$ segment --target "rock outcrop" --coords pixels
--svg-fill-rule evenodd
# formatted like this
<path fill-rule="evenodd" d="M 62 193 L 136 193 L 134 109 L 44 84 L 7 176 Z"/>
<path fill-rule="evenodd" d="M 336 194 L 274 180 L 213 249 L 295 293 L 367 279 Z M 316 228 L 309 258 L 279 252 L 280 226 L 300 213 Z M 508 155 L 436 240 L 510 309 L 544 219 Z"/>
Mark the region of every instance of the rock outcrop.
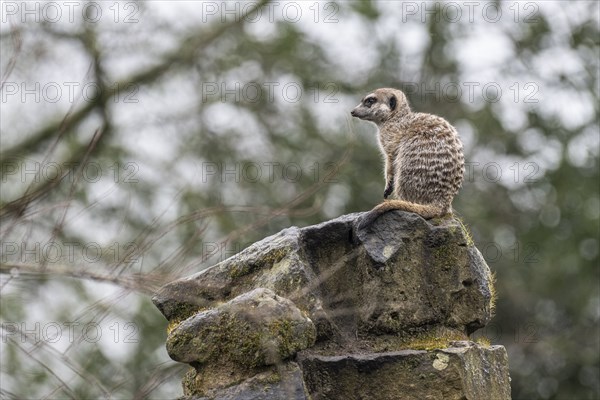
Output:
<path fill-rule="evenodd" d="M 397 211 L 382 215 L 369 229 L 357 230 L 360 214 L 351 214 L 307 228 L 289 228 L 255 243 L 235 256 L 199 273 L 167 284 L 152 300 L 170 322 L 166 349 L 174 360 L 190 364 L 192 368 L 184 379 L 184 394 L 191 399 L 467 399 L 510 399 L 510 390 L 506 352 L 502 346 L 482 346 L 468 341 L 468 335 L 489 323 L 493 309 L 493 283 L 489 268 L 459 221 L 455 219 L 426 221 L 416 214 Z"/>

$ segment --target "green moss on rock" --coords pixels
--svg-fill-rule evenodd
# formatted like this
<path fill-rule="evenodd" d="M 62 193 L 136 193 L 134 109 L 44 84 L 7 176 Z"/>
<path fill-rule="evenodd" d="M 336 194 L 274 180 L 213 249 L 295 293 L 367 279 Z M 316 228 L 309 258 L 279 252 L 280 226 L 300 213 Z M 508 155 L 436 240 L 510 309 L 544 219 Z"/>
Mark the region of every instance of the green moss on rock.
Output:
<path fill-rule="evenodd" d="M 214 309 L 200 313 L 179 324 L 170 334 L 167 341 L 167 349 L 172 358 L 178 361 L 199 364 L 223 365 L 232 363 L 238 368 L 249 369 L 273 364 L 290 357 L 300 350 L 312 346 L 316 337 L 316 330 L 311 320 L 306 317 L 288 300 L 278 296 L 268 289 L 256 289 Z"/>

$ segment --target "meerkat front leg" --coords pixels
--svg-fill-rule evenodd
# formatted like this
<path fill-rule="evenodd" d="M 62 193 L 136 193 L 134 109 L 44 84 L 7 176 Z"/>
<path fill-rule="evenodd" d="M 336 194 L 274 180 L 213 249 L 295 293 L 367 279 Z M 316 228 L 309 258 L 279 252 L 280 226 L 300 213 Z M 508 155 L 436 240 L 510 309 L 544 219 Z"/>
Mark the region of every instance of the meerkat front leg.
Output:
<path fill-rule="evenodd" d="M 386 185 L 383 196 L 385 200 L 386 199 L 391 195 L 394 189 L 394 176 L 393 163 L 390 157 L 386 157 L 385 162 L 385 175 Z"/>
<path fill-rule="evenodd" d="M 384 192 L 384 196 L 383 194 L 384 199 L 386 199 L 388 198 L 390 194 L 392 194 L 394 188 L 393 183 L 393 177 L 388 183 Z"/>

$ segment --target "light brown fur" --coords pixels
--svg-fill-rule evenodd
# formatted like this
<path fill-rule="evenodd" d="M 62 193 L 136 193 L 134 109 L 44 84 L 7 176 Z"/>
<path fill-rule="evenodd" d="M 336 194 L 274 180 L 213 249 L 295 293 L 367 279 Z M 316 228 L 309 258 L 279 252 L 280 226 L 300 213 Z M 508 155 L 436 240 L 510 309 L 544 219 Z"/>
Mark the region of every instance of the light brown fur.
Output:
<path fill-rule="evenodd" d="M 444 119 L 435 115 L 420 113 L 413 113 L 403 92 L 397 89 L 381 88 L 367 95 L 351 113 L 355 117 L 375 123 L 379 129 L 378 137 L 381 150 L 385 160 L 385 179 L 384 202 L 376 206 L 370 213 L 365 216 L 362 225 L 368 225 L 385 212 L 397 209 L 416 213 L 427 219 L 438 217 L 452 213 L 451 203 L 462 184 L 464 172 L 464 159 L 461 142 L 454 127 Z M 394 199 L 386 200 L 392 193 Z"/>

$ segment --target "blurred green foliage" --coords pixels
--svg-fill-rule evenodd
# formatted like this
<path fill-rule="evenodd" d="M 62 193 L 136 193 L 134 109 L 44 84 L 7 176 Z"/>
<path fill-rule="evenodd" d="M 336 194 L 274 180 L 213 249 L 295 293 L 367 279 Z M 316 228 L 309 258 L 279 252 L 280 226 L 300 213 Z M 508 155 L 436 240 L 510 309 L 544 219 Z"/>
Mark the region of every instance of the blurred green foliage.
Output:
<path fill-rule="evenodd" d="M 53 24 L 30 20 L 20 24 L 18 13 L 1 33 L 3 75 L 1 234 L 3 247 L 0 315 L 3 325 L 1 398 L 100 398 L 173 398 L 183 370 L 165 356 L 165 320 L 150 303 L 149 294 L 161 284 L 210 266 L 257 240 L 291 225 L 308 226 L 345 213 L 367 210 L 382 199 L 383 179 L 374 126 L 350 120 L 349 111 L 370 90 L 383 86 L 404 88 L 415 110 L 441 115 L 456 125 L 464 140 L 468 165 L 466 181 L 453 206 L 472 231 L 475 242 L 497 277 L 498 300 L 494 322 L 478 333 L 508 348 L 514 399 L 598 399 L 600 391 L 599 192 L 598 58 L 600 38 L 597 2 L 498 3 L 477 4 L 472 18 L 463 3 L 385 2 L 304 3 L 304 20 L 260 17 L 251 20 L 224 15 L 217 2 L 189 3 L 205 12 L 195 21 L 175 6 L 175 24 L 165 16 L 160 2 L 134 3 L 112 23 Z M 24 322 L 30 331 L 37 320 L 102 324 L 105 338 L 113 320 L 119 321 L 122 336 L 127 320 L 135 325 L 135 342 L 112 341 L 126 349 L 120 352 L 77 335 L 71 346 L 55 351 L 12 329 Z M 53 80 L 95 82 L 102 93 L 92 101 L 50 102 L 6 95 L 16 84 Z M 13 252 L 12 244 L 30 249 L 47 242 L 78 243 L 78 250 L 93 242 L 103 249 L 103 257 L 91 261 L 79 252 L 65 263 Z M 62 166 L 62 177 L 23 178 L 23 168 L 38 169 L 50 161 Z M 84 175 L 86 164 L 101 169 L 101 180 Z M 137 24 L 118 23 L 133 9 Z M 205 22 L 211 4 L 218 12 Z M 46 352 L 30 353 L 35 345 Z M 498 8 L 505 18 L 494 19 Z"/>

